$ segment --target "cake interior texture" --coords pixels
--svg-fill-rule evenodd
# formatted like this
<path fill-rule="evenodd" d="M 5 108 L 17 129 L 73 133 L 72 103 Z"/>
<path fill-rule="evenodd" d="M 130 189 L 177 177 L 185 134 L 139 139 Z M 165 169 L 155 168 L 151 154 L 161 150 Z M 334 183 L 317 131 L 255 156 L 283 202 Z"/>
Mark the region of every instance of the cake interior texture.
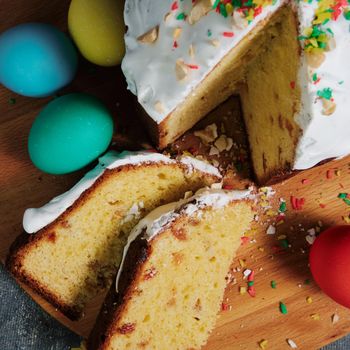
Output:
<path fill-rule="evenodd" d="M 7 265 L 13 273 L 22 280 L 28 283 L 68 316 L 73 319 L 79 318 L 87 302 L 103 290 L 110 286 L 118 268 L 126 239 L 129 232 L 139 219 L 159 205 L 182 198 L 186 191 L 198 189 L 219 180 L 214 176 L 197 171 L 188 174 L 179 164 L 151 163 L 141 166 L 130 165 L 106 171 L 89 190 L 84 193 L 73 206 L 66 211 L 55 221 L 34 235 L 26 235 L 30 239 L 26 244 L 21 246 L 11 254 Z M 136 205 L 138 209 L 136 215 L 130 215 L 130 209 Z"/>
<path fill-rule="evenodd" d="M 295 11 L 291 5 L 284 5 L 266 20 L 260 23 L 235 47 L 220 61 L 208 75 L 180 105 L 163 121 L 158 126 L 158 131 L 151 130 L 152 135 L 158 135 L 158 144 L 160 148 L 164 148 L 170 143 L 190 128 L 213 109 L 232 95 L 240 95 L 244 114 L 244 119 L 249 139 L 254 171 L 258 182 L 263 183 L 271 177 L 290 170 L 294 160 L 296 147 L 300 130 L 294 118 L 300 109 L 301 92 L 298 82 L 298 74 L 300 62 L 300 45 L 298 41 L 298 22 Z M 155 123 L 151 121 L 154 130 Z"/>
<path fill-rule="evenodd" d="M 246 201 L 230 202 L 227 206 L 219 208 L 204 208 L 191 215 L 181 215 L 172 222 L 171 226 L 167 227 L 148 243 L 146 258 L 141 256 L 136 260 L 134 255 L 131 260 L 140 262 L 134 270 L 134 275 L 130 277 L 130 271 L 123 272 L 119 284 L 125 283 L 124 277 L 132 281 L 125 287 L 118 287 L 121 294 L 119 302 L 107 304 L 105 310 L 112 315 L 112 320 L 104 331 L 103 342 L 98 346 L 91 346 L 90 349 L 107 349 L 111 350 L 128 349 L 171 350 L 199 349 L 206 343 L 209 335 L 215 325 L 226 285 L 226 276 L 233 258 L 241 242 L 240 236 L 248 229 L 253 216 L 250 203 Z M 101 327 L 102 321 L 97 320 L 96 328 Z M 114 288 L 110 293 L 117 294 Z M 104 314 L 102 309 L 102 319 Z"/>

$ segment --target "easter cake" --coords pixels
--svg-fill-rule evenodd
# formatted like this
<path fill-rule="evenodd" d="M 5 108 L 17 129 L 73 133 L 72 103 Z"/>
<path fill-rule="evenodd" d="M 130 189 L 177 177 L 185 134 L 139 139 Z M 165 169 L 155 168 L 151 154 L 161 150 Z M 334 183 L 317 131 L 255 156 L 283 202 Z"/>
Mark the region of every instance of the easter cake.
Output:
<path fill-rule="evenodd" d="M 141 217 L 160 205 L 182 198 L 185 193 L 220 181 L 221 177 L 217 169 L 206 163 L 189 157 L 183 157 L 175 161 L 162 154 L 147 152 L 125 152 L 119 153 L 111 151 L 99 159 L 99 164 L 69 191 L 55 198 L 41 208 L 27 210 L 24 215 L 23 225 L 26 232 L 18 238 L 12 246 L 7 265 L 11 272 L 19 279 L 35 290 L 71 319 L 76 319 L 81 316 L 85 305 L 94 297 L 110 285 L 119 265 L 124 245 L 128 234 Z"/>
<path fill-rule="evenodd" d="M 193 197 L 157 208 L 137 224 L 131 233 L 124 251 L 122 263 L 115 282 L 110 291 L 90 338 L 89 349 L 107 349 L 111 350 L 128 349 L 198 349 L 205 344 L 209 335 L 215 324 L 217 315 L 221 304 L 226 283 L 225 279 L 234 255 L 240 244 L 242 234 L 248 229 L 253 216 L 249 191 L 230 191 L 201 189 Z"/>
<path fill-rule="evenodd" d="M 350 16 L 348 2 L 334 0 L 292 1 L 284 0 L 244 1 L 204 0 L 190 1 L 156 0 L 150 1 L 126 0 L 124 16 L 128 30 L 125 37 L 127 52 L 121 65 L 130 90 L 136 95 L 144 111 L 144 117 L 154 139 L 160 148 L 166 147 L 209 112 L 233 94 L 240 94 L 255 173 L 259 181 L 263 182 L 275 175 L 285 174 L 295 170 L 309 168 L 327 159 L 344 156 L 350 153 L 350 144 L 348 140 L 348 113 L 349 73 L 348 64 L 350 48 L 349 22 Z"/>

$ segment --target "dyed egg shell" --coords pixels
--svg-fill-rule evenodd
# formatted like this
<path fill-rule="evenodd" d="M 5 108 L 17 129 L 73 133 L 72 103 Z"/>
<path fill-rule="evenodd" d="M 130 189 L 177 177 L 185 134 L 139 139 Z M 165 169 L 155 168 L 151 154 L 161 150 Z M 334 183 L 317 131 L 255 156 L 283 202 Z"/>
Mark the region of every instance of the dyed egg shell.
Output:
<path fill-rule="evenodd" d="M 68 26 L 72 37 L 81 53 L 88 61 L 101 66 L 113 66 L 119 64 L 124 56 L 125 50 L 124 38 L 125 26 L 123 16 L 123 11 L 124 1 L 120 0 L 72 0 L 70 5 L 68 17 Z"/>
<path fill-rule="evenodd" d="M 346 307 L 350 308 L 350 280 L 349 276 L 350 272 L 350 226 L 335 226 L 323 232 L 315 241 L 311 248 L 309 260 L 310 260 L 310 268 L 315 281 L 324 292 L 338 303 Z"/>
<path fill-rule="evenodd" d="M 21 95 L 32 97 L 43 97 L 53 94 L 60 89 L 71 82 L 75 75 L 77 68 L 78 58 L 77 53 L 70 39 L 63 33 L 51 25 L 38 23 L 27 23 L 18 25 L 4 32 L 0 36 L 0 82 L 9 89 Z"/>
<path fill-rule="evenodd" d="M 85 166 L 102 154 L 107 148 L 112 138 L 113 130 L 113 122 L 112 117 L 107 108 L 97 98 L 84 94 L 69 94 L 53 100 L 41 111 L 35 120 L 30 131 L 28 143 L 28 148 L 30 157 L 35 166 L 45 172 L 53 174 L 65 174 L 79 169 Z"/>

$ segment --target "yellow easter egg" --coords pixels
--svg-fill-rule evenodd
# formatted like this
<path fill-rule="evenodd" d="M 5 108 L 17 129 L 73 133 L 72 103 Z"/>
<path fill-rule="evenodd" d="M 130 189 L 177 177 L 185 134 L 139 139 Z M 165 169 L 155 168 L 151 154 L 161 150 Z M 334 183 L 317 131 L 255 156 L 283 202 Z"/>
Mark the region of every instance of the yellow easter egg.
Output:
<path fill-rule="evenodd" d="M 68 16 L 68 26 L 71 35 L 81 53 L 88 61 L 101 66 L 112 66 L 120 64 L 125 52 L 124 36 L 125 28 L 123 17 L 124 0 L 72 0 L 70 6 Z"/>

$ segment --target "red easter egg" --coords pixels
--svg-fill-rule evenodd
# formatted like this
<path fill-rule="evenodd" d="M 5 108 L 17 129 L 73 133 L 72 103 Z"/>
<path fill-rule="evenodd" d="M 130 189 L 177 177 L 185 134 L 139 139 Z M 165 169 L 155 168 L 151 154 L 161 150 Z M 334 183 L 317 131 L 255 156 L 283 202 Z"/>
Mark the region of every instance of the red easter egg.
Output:
<path fill-rule="evenodd" d="M 350 226 L 344 226 L 334 226 L 324 231 L 315 241 L 311 248 L 309 259 L 310 261 L 310 268 L 314 279 L 319 286 L 327 295 L 340 304 L 346 307 L 350 308 Z"/>

